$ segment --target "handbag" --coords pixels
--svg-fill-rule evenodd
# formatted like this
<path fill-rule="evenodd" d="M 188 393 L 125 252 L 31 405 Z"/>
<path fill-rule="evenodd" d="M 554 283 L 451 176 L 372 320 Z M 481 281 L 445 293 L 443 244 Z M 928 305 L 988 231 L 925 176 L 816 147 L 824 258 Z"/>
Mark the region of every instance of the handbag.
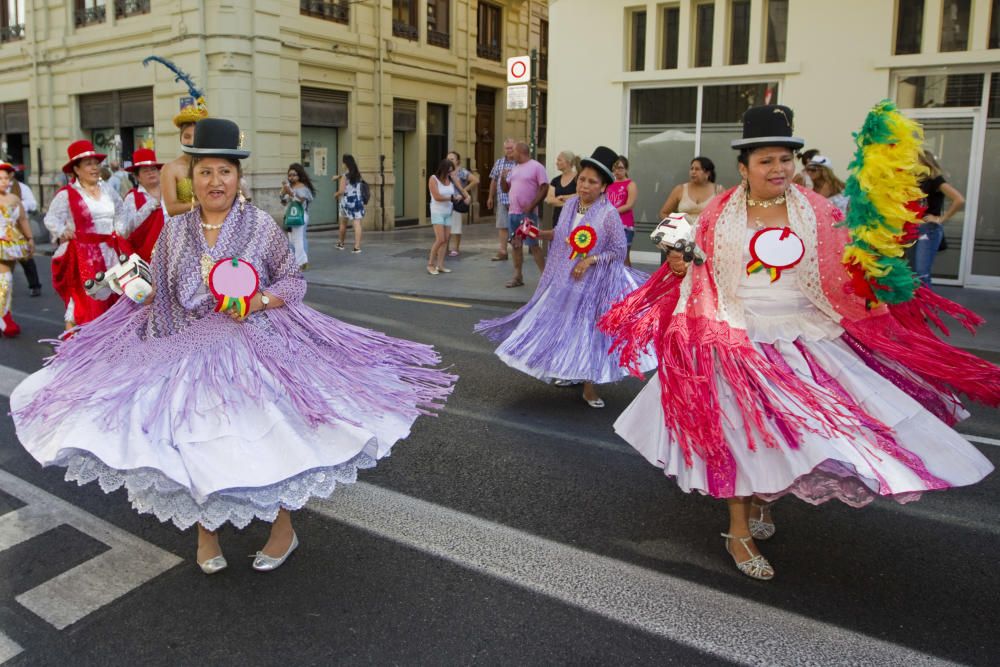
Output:
<path fill-rule="evenodd" d="M 286 207 L 284 214 L 283 222 L 286 227 L 299 227 L 305 225 L 305 213 L 304 208 L 301 202 L 293 200 Z"/>
<path fill-rule="evenodd" d="M 452 199 L 453 210 L 454 212 L 463 214 L 469 212 L 470 206 L 463 198 Z"/>

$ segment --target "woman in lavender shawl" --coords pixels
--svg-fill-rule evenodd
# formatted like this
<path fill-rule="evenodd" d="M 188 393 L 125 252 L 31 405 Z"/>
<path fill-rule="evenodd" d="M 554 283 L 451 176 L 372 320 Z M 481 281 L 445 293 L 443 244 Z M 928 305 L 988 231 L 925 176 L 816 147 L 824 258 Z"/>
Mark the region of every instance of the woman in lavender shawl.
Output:
<path fill-rule="evenodd" d="M 538 287 L 527 304 L 509 316 L 479 322 L 474 329 L 499 345 L 495 352 L 507 365 L 544 381 L 564 384 L 568 381 L 583 382 L 583 398 L 592 408 L 603 408 L 604 403 L 597 393 L 595 384 L 618 381 L 628 374 L 609 353 L 612 340 L 596 328 L 596 322 L 610 306 L 645 282 L 648 276 L 624 265 L 627 248 L 626 236 L 617 209 L 605 198 L 604 191 L 613 180 L 612 166 L 619 155 L 603 145 L 597 148 L 591 157 L 582 160 L 577 182 L 577 196 L 566 201 L 555 229 L 537 232 L 541 237 L 553 241 Z M 572 258 L 571 235 L 580 226 L 589 226 L 596 231 L 596 244 L 584 257 Z M 656 360 L 651 357 L 640 366 L 646 371 L 656 367 Z"/>
<path fill-rule="evenodd" d="M 322 315 L 302 303 L 307 288 L 280 226 L 267 214 L 239 197 L 240 160 L 250 153 L 239 148 L 239 127 L 225 119 L 205 119 L 197 123 L 194 146 L 183 149 L 192 155 L 192 175 L 199 208 L 169 220 L 156 244 L 151 267 L 156 296 L 140 306 L 125 298 L 63 343 L 44 368 L 27 378 L 10 396 L 19 440 L 41 464 L 67 467 L 66 478 L 80 484 L 97 480 L 105 493 L 125 486 L 134 509 L 185 529 L 198 523 L 198 563 L 208 575 L 227 567 L 215 531 L 228 521 L 240 529 L 256 517 L 272 523 L 270 538 L 253 562 L 261 572 L 279 567 L 298 544 L 289 515 L 313 497 L 329 497 L 337 483 L 354 482 L 358 469 L 371 467 L 408 433 L 414 420 L 447 397 L 455 378 L 432 368 L 440 359 L 431 347 L 393 338 Z M 248 314 L 216 313 L 207 282 L 209 269 L 219 260 L 239 257 L 255 266 L 261 287 L 251 300 Z"/>

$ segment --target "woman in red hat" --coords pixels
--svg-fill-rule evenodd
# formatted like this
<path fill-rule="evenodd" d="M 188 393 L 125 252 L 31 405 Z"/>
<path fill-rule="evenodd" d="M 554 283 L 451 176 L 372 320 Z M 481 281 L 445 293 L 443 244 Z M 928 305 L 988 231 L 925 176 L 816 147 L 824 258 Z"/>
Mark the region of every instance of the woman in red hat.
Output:
<path fill-rule="evenodd" d="M 52 261 L 53 285 L 66 304 L 65 321 L 67 330 L 97 318 L 113 304 L 114 299 L 99 301 L 87 296 L 82 283 L 97 273 L 117 264 L 116 231 L 123 227 L 124 208 L 120 194 L 100 179 L 100 164 L 107 156 L 97 152 L 90 141 L 80 140 L 69 145 L 67 162 L 62 171 L 71 177 L 70 183 L 59 190 L 51 202 L 43 223 L 59 244 Z"/>
<path fill-rule="evenodd" d="M 158 162 L 154 151 L 149 149 L 137 149 L 133 155 L 133 164 L 126 169 L 137 178 L 139 185 L 126 194 L 124 199 L 125 223 L 122 232 L 127 235 L 129 245 L 132 251 L 138 254 L 146 261 L 151 261 L 152 251 L 164 223 L 164 214 L 161 202 L 160 170 L 163 165 Z"/>
<path fill-rule="evenodd" d="M 18 196 L 7 191 L 14 178 L 15 168 L 10 164 L 0 161 L 0 335 L 11 337 L 20 334 L 20 328 L 13 320 L 10 312 L 12 297 L 12 270 L 14 262 L 30 258 L 34 251 L 34 244 L 26 213 Z"/>

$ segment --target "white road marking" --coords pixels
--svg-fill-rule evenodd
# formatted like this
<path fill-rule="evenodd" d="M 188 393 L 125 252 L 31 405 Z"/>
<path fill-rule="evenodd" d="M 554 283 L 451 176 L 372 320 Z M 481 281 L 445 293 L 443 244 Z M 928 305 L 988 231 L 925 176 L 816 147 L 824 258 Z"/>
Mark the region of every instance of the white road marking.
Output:
<path fill-rule="evenodd" d="M 16 386 L 29 375 L 24 372 L 4 365 L 0 365 L 0 394 L 8 398 Z"/>
<path fill-rule="evenodd" d="M 16 656 L 22 652 L 23 648 L 2 632 L 0 632 L 0 665 Z"/>
<path fill-rule="evenodd" d="M 16 597 L 16 601 L 58 629 L 63 629 L 180 563 L 180 558 L 74 506 L 0 469 L 0 489 L 25 503 L 25 507 L 0 517 L 0 549 L 8 548 L 58 525 L 68 525 L 108 546 L 109 550 L 63 573 Z"/>
<path fill-rule="evenodd" d="M 979 444 L 995 446 L 1000 446 L 1000 439 L 996 439 L 983 436 L 964 434 L 962 434 L 964 438 L 970 442 Z"/>
<path fill-rule="evenodd" d="M 830 664 L 834 663 L 924 665 L 948 664 L 939 658 L 675 577 L 545 539 L 483 519 L 363 482 L 341 489 L 331 499 L 311 502 L 308 508 L 320 514 L 444 560 L 680 644 L 740 664 Z M 767 623 L 747 623 L 754 619 L 767 618 Z"/>
<path fill-rule="evenodd" d="M 389 299 L 446 306 L 465 309 L 471 308 L 472 304 L 423 297 L 419 297 L 396 294 L 389 294 Z"/>
<path fill-rule="evenodd" d="M 521 423 L 516 418 L 506 419 L 466 409 L 453 407 L 447 404 L 443 409 L 444 413 L 489 424 L 495 426 L 497 431 L 507 431 L 514 430 L 521 431 L 527 434 L 534 440 L 552 439 L 582 444 L 615 452 L 621 454 L 634 455 L 638 456 L 637 452 L 625 442 L 619 439 L 604 439 L 579 434 L 571 431 L 555 429 L 532 423 Z"/>

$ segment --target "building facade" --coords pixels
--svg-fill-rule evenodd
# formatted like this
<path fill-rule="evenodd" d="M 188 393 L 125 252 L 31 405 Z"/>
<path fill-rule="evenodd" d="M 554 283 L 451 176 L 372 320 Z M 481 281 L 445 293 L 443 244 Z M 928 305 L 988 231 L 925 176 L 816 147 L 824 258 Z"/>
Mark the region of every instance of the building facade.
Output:
<path fill-rule="evenodd" d="M 187 92 L 164 66 L 141 64 L 149 54 L 165 57 L 190 74 L 204 91 L 211 115 L 234 119 L 245 132 L 252 155 L 245 165 L 256 202 L 280 215 L 277 193 L 289 163 L 302 162 L 318 188 L 310 224 L 335 223 L 334 179 L 342 170 L 341 155 L 353 153 L 373 194 L 365 223 L 369 229 L 387 229 L 426 221 L 426 177 L 451 148 L 460 152 L 464 163 L 487 174 L 505 136 L 527 137 L 529 112 L 505 110 L 506 59 L 536 50 L 546 55 L 547 3 L 543 0 L 183 0 L 78 0 L 42 3 L 1 0 L 0 23 L 0 149 L 16 163 L 25 164 L 29 183 L 39 188 L 45 201 L 54 191 L 69 142 L 87 137 L 110 155 L 126 161 L 137 146 L 155 147 L 162 160 L 179 155 L 178 133 L 171 122 Z"/>
<path fill-rule="evenodd" d="M 549 97 L 549 156 L 564 148 L 585 153 L 601 142 L 628 155 L 640 194 L 636 214 L 641 229 L 649 229 L 673 186 L 686 180 L 689 161 L 698 154 L 712 158 L 718 167 L 720 182 L 728 186 L 737 183 L 735 156 L 728 143 L 740 135 L 740 116 L 748 106 L 770 102 L 790 105 L 796 112 L 796 133 L 833 160 L 836 172 L 844 179 L 854 149 L 851 133 L 859 129 L 870 106 L 888 97 L 923 124 L 929 146 L 941 159 L 951 183 L 966 195 L 966 206 L 946 227 L 947 250 L 941 252 L 934 267 L 941 282 L 1000 287 L 1000 164 L 996 157 L 1000 148 L 1000 0 L 696 0 L 669 0 L 657 2 L 550 0 L 552 80 L 556 82 Z M 638 235 L 636 249 L 653 251 L 644 234 Z"/>

